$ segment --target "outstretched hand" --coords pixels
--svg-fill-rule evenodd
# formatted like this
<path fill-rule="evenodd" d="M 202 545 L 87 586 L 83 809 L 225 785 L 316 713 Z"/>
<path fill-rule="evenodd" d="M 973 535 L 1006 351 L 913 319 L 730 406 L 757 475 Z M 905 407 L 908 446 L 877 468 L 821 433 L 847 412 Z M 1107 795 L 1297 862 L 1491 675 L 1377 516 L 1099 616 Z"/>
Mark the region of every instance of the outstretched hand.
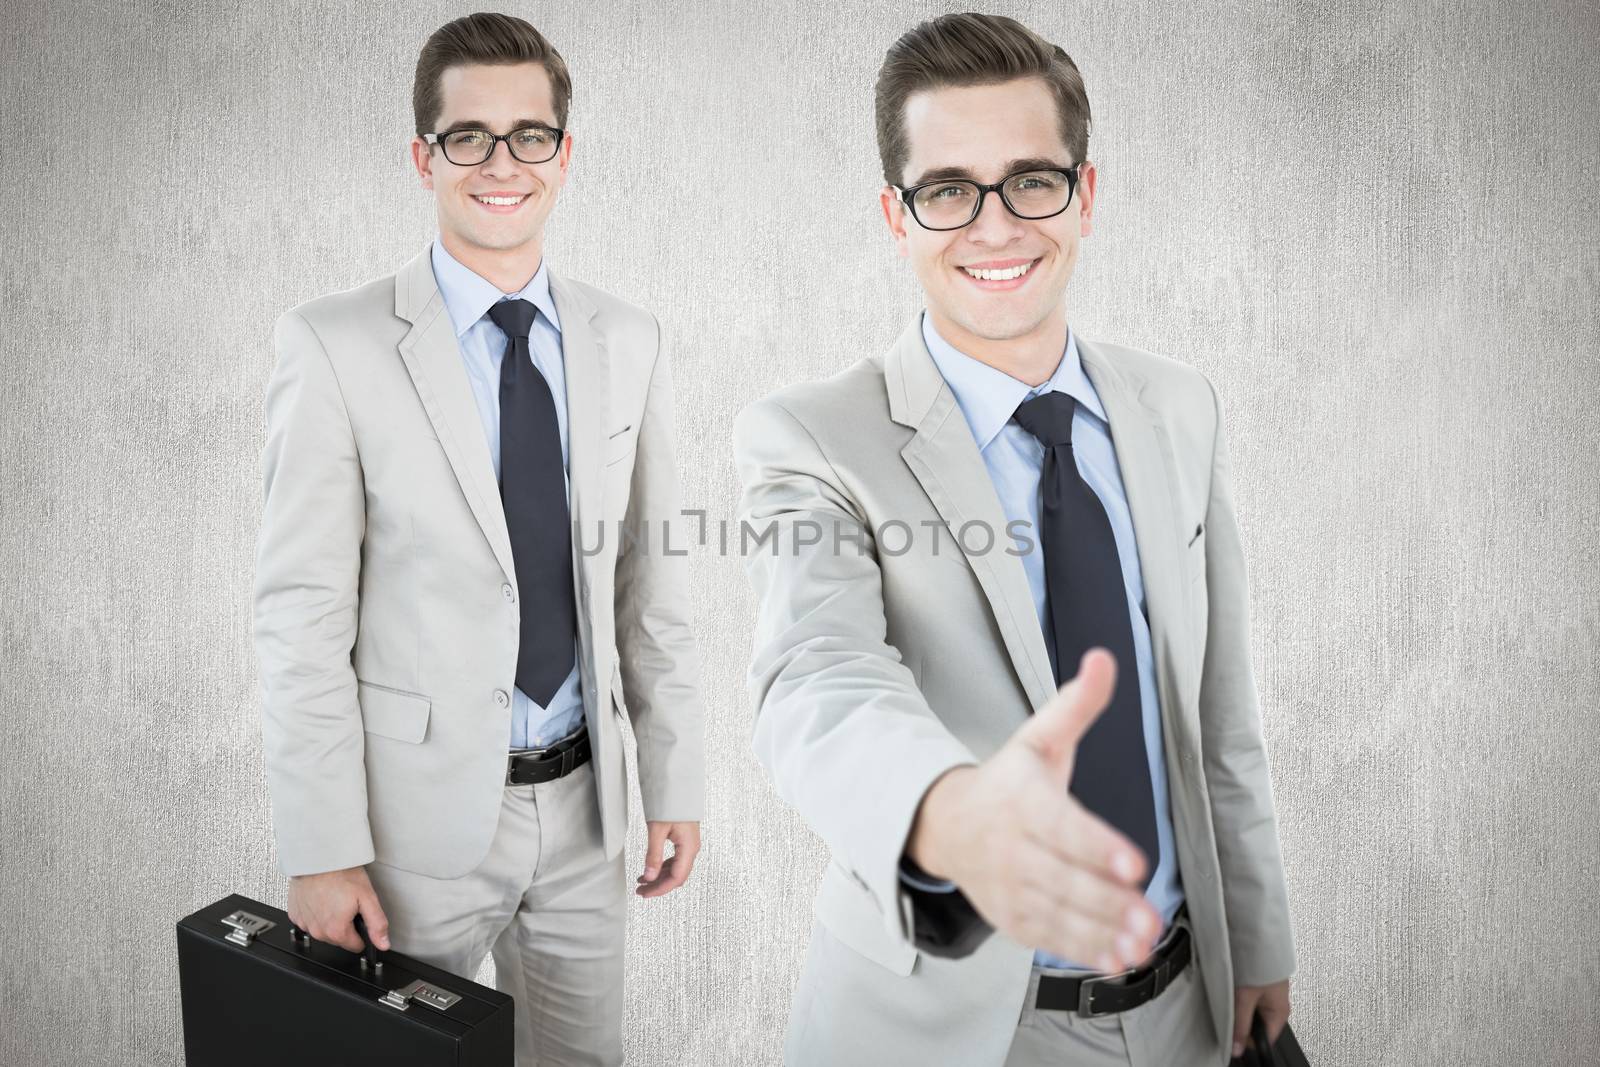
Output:
<path fill-rule="evenodd" d="M 1161 930 L 1160 918 L 1139 887 L 1149 861 L 1125 835 L 1083 807 L 1068 791 L 1079 741 L 1111 700 L 1117 668 L 1113 656 L 1101 647 L 1085 653 L 1076 676 L 1014 733 L 999 751 L 978 766 L 957 767 L 939 778 L 925 795 L 908 839 L 907 854 L 929 875 L 954 881 L 988 924 L 1018 943 L 1112 972 L 1143 963 Z"/>

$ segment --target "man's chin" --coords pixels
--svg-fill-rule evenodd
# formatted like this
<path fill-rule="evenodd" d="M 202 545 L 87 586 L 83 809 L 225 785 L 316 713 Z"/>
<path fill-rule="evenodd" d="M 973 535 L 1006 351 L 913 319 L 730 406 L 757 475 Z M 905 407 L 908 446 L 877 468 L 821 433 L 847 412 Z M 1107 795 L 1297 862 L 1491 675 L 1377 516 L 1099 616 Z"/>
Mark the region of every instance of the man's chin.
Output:
<path fill-rule="evenodd" d="M 532 238 L 531 234 L 494 230 L 468 230 L 463 235 L 471 245 L 485 250 L 498 252 L 511 251 L 528 244 Z"/>
<path fill-rule="evenodd" d="M 978 313 L 973 313 L 969 310 L 952 318 L 955 323 L 974 337 L 989 342 L 1002 342 L 1015 340 L 1028 335 L 1039 329 L 1046 316 L 1012 311 L 1001 313 L 996 309 L 984 309 Z"/>

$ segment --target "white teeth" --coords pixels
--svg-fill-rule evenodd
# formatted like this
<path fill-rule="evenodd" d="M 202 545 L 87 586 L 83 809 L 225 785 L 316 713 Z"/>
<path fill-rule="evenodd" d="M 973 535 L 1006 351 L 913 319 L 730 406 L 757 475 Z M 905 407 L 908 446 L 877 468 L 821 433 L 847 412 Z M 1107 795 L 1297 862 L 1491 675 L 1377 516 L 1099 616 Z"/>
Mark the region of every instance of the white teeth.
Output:
<path fill-rule="evenodd" d="M 476 196 L 473 198 L 483 203 L 499 206 L 511 206 L 520 203 L 526 196 L 507 197 Z"/>
<path fill-rule="evenodd" d="M 1015 279 L 1027 273 L 1034 263 L 1030 262 L 1009 268 L 999 269 L 985 269 L 965 267 L 960 268 L 971 276 L 981 280 L 1003 281 Z"/>

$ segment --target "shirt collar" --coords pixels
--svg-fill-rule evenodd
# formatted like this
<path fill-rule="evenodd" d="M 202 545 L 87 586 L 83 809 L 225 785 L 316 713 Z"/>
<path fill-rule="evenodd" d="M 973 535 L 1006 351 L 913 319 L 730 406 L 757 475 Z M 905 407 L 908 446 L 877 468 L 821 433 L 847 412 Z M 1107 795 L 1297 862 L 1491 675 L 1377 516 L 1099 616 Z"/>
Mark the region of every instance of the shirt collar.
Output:
<path fill-rule="evenodd" d="M 935 330 L 930 317 L 925 311 L 922 318 L 922 332 L 928 350 L 942 376 L 953 392 L 981 453 L 1011 418 L 1018 405 L 1025 400 L 1049 390 L 1066 392 L 1104 422 L 1106 417 L 1097 395 L 1083 369 L 1073 332 L 1069 326 L 1065 351 L 1050 379 L 1035 388 L 954 348 Z"/>
<path fill-rule="evenodd" d="M 484 317 L 492 305 L 506 296 L 498 287 L 456 260 L 436 237 L 432 244 L 431 261 L 435 278 L 458 338 Z M 550 290 L 548 270 L 542 257 L 538 270 L 521 291 L 511 297 L 531 301 L 559 333 L 560 325 Z"/>

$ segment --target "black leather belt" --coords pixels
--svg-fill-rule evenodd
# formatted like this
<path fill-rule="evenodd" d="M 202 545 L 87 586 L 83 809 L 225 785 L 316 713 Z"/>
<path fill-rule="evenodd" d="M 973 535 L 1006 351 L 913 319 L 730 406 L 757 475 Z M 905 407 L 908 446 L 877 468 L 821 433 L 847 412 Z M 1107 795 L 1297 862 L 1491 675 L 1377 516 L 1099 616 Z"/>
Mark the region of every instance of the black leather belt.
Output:
<path fill-rule="evenodd" d="M 1072 976 L 1040 974 L 1035 1007 L 1042 1010 L 1069 1010 L 1085 1016 L 1096 1016 L 1124 1011 L 1155 999 L 1191 961 L 1192 952 L 1190 932 L 1186 926 L 1175 925 L 1171 936 L 1165 945 L 1157 949 L 1151 963 L 1132 970 L 1112 975 Z"/>
<path fill-rule="evenodd" d="M 508 754 L 507 785 L 541 784 L 561 778 L 589 761 L 592 755 L 589 733 L 586 728 L 574 738 L 565 739 L 552 747 Z"/>

